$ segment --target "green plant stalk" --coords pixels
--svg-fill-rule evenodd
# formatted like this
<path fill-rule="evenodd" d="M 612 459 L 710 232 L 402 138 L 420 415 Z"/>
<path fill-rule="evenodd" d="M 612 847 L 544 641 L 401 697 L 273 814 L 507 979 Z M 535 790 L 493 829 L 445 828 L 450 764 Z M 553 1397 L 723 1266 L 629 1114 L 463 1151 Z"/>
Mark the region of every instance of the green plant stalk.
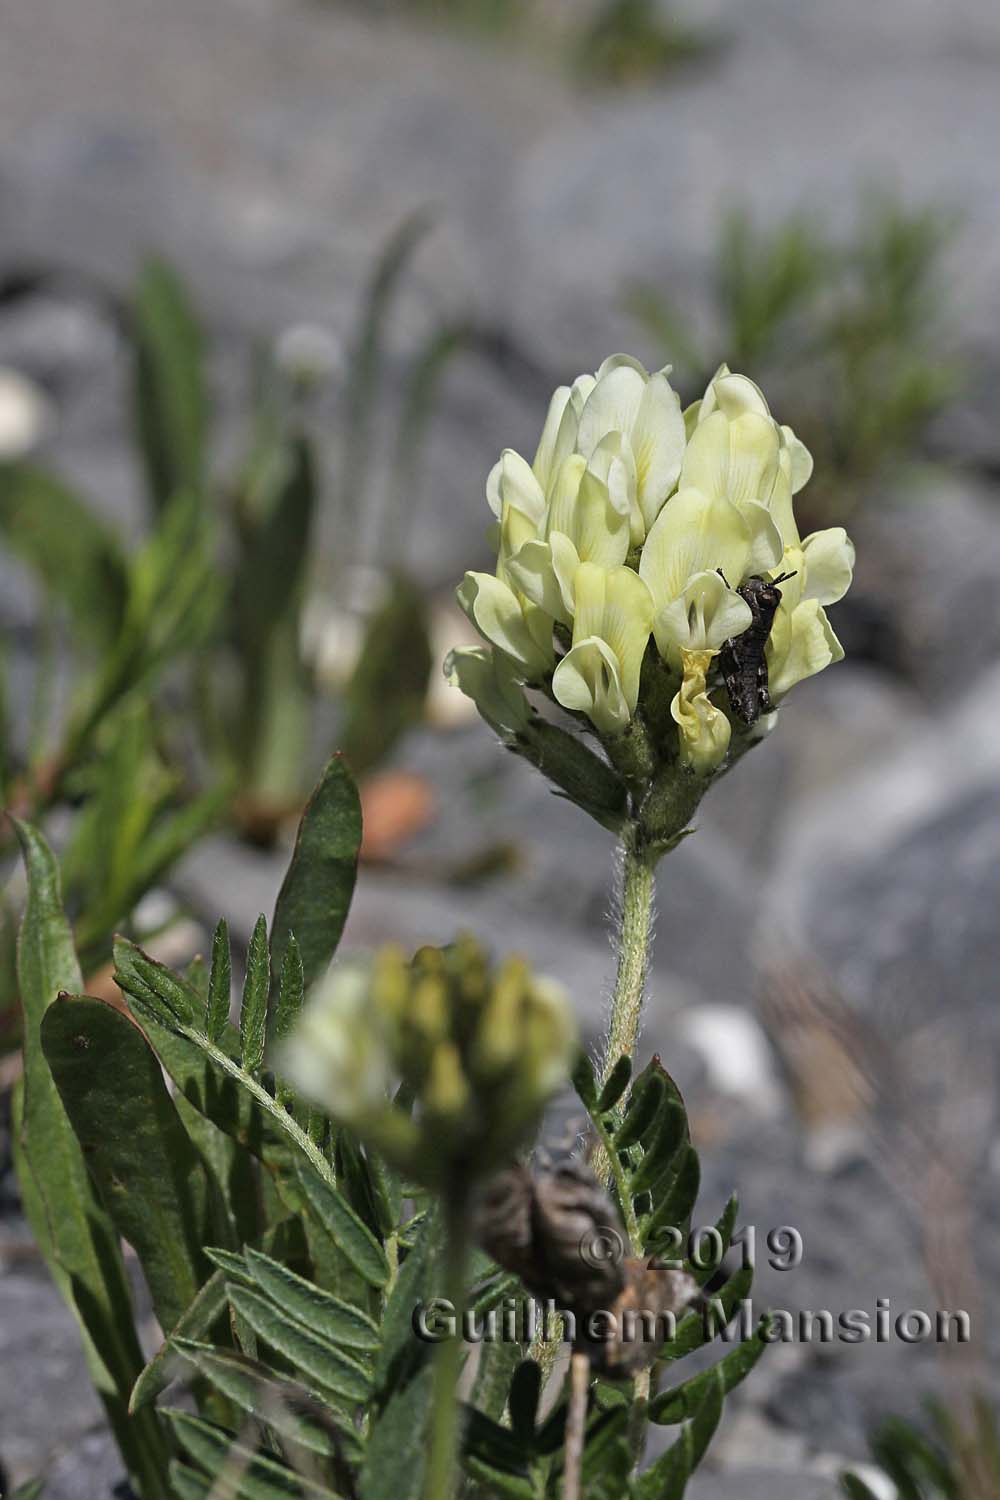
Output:
<path fill-rule="evenodd" d="M 426 1500 L 451 1500 L 456 1491 L 456 1458 L 458 1446 L 458 1387 L 462 1366 L 461 1322 L 465 1297 L 465 1268 L 467 1256 L 466 1223 L 466 1198 L 464 1193 L 452 1193 L 446 1208 L 446 1258 L 444 1296 L 455 1310 L 456 1326 L 455 1336 L 446 1340 L 439 1346 L 435 1359 L 433 1403 L 431 1421 L 430 1447 L 425 1490 Z"/>
<path fill-rule="evenodd" d="M 624 1055 L 634 1058 L 639 1031 L 648 965 L 648 955 L 652 923 L 654 888 L 654 865 L 651 855 L 640 847 L 633 828 L 623 834 L 618 939 L 618 968 L 612 997 L 611 1014 L 605 1052 L 598 1083 L 603 1087 L 620 1057 Z"/>

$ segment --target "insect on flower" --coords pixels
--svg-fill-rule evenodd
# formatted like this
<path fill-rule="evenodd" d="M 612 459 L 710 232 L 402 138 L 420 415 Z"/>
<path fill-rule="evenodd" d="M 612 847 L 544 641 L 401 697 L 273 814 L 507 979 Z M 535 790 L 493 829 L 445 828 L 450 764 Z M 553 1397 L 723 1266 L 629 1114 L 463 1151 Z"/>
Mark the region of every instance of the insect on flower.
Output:
<path fill-rule="evenodd" d="M 772 580 L 755 574 L 736 590 L 752 611 L 752 623 L 743 633 L 728 640 L 720 651 L 720 663 L 732 710 L 745 725 L 752 726 L 761 715 L 772 712 L 774 707 L 770 699 L 766 650 L 774 618 L 783 596 L 778 585 L 794 577 L 795 573 L 782 573 Z"/>

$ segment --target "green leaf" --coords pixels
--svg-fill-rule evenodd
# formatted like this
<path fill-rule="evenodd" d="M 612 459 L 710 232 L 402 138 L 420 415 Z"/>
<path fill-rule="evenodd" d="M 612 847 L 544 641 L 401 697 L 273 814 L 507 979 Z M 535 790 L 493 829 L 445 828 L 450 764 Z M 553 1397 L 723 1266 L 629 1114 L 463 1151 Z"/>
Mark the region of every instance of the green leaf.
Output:
<path fill-rule="evenodd" d="M 364 775 L 386 758 L 407 730 L 422 720 L 432 663 L 427 606 L 420 590 L 400 575 L 390 580 L 386 602 L 369 618 L 359 658 L 345 693 L 346 720 L 340 736 L 343 752 L 356 777 Z"/>
<path fill-rule="evenodd" d="M 593 1115 L 598 1112 L 598 1089 L 593 1066 L 589 1056 L 581 1050 L 572 1074 L 573 1085 L 579 1097 L 589 1113 Z"/>
<path fill-rule="evenodd" d="M 103 1202 L 119 1234 L 135 1249 L 149 1285 L 154 1309 L 162 1327 L 174 1327 L 195 1298 L 207 1271 L 200 1247 L 205 1233 L 206 1181 L 204 1166 L 191 1144 L 165 1086 L 160 1065 L 140 1030 L 111 1004 L 90 997 L 61 995 L 48 1008 L 41 1027 L 43 1048 L 65 1108 Z"/>
<path fill-rule="evenodd" d="M 222 1040 L 229 1020 L 231 1003 L 231 956 L 228 929 L 225 919 L 220 919 L 214 934 L 205 1027 L 206 1032 L 210 1040 L 217 1043 Z"/>
<path fill-rule="evenodd" d="M 435 1273 L 439 1266 L 442 1249 L 442 1232 L 439 1217 L 435 1210 L 425 1221 L 412 1248 L 405 1258 L 385 1307 L 382 1323 L 382 1346 L 376 1363 L 375 1380 L 380 1392 L 387 1398 L 393 1389 L 399 1390 L 414 1367 L 426 1363 L 429 1347 L 414 1337 L 412 1320 L 414 1308 L 435 1293 Z"/>
<path fill-rule="evenodd" d="M 298 1500 L 339 1500 L 333 1491 L 256 1452 L 226 1430 L 177 1409 L 164 1409 L 164 1415 L 168 1417 L 185 1452 L 212 1477 L 218 1476 L 218 1500 L 285 1500 L 288 1496 Z"/>
<path fill-rule="evenodd" d="M 637 1082 L 633 1088 L 621 1126 L 615 1136 L 615 1146 L 620 1152 L 635 1145 L 646 1136 L 661 1107 L 665 1093 L 665 1086 L 659 1075 L 652 1075 L 641 1085 Z"/>
<path fill-rule="evenodd" d="M 262 1065 L 265 1045 L 268 997 L 270 985 L 270 961 L 265 917 L 261 915 L 256 922 L 250 940 L 240 1014 L 240 1029 L 242 1066 L 247 1073 L 256 1073 Z"/>
<path fill-rule="evenodd" d="M 310 1209 L 327 1233 L 354 1268 L 372 1286 L 378 1288 L 385 1286 L 389 1279 L 389 1267 L 382 1247 L 336 1189 L 303 1166 L 299 1170 L 299 1181 L 305 1193 Z"/>
<path fill-rule="evenodd" d="M 185 287 L 175 273 L 162 261 L 148 261 L 141 274 L 132 311 L 135 348 L 135 399 L 136 419 L 149 490 L 155 509 L 160 512 L 181 489 L 200 490 L 204 479 L 208 417 L 208 404 L 202 369 L 204 355 L 202 335 Z"/>
<path fill-rule="evenodd" d="M 672 1362 L 684 1357 L 712 1340 L 733 1317 L 741 1301 L 749 1296 L 753 1280 L 753 1268 L 745 1267 L 734 1272 L 719 1291 L 711 1298 L 705 1311 L 688 1313 L 678 1324 L 675 1338 L 663 1344 L 659 1357 L 662 1362 Z"/>
<path fill-rule="evenodd" d="M 116 937 L 112 946 L 116 968 L 115 981 L 137 1005 L 140 1015 L 146 1013 L 162 1025 L 192 1027 L 200 1023 L 203 1010 L 197 991 L 180 977 L 152 958 L 136 945 L 121 937 Z"/>
<path fill-rule="evenodd" d="M 213 1481 L 203 1476 L 191 1468 L 177 1460 L 172 1460 L 169 1471 L 171 1494 L 175 1500 L 233 1500 L 234 1490 L 220 1485 L 213 1488 Z"/>
<path fill-rule="evenodd" d="M 368 1439 L 367 1456 L 360 1487 L 361 1500 L 419 1500 L 423 1496 L 428 1444 L 426 1435 L 433 1388 L 432 1361 L 426 1360 L 403 1386 L 394 1389 L 384 1409 L 373 1425 Z"/>
<path fill-rule="evenodd" d="M 130 1289 L 115 1228 L 98 1197 L 41 1046 L 41 1020 L 58 992 L 83 986 L 69 927 L 62 910 L 58 866 L 42 835 L 29 825 L 13 819 L 28 875 L 28 896 L 18 941 L 18 971 L 23 1012 L 25 1075 L 15 1126 L 19 1182 L 32 1229 L 62 1295 L 79 1320 L 88 1367 L 128 1468 L 146 1500 L 165 1496 L 166 1447 L 155 1417 L 148 1412 L 128 1417 L 128 1395 L 144 1364 L 132 1317 Z"/>
<path fill-rule="evenodd" d="M 334 1177 L 328 1161 L 290 1115 L 253 1076 L 247 1073 L 222 1047 L 210 1041 L 200 1028 L 205 1006 L 197 1004 L 198 1022 L 191 1020 L 197 995 L 182 980 L 125 939 L 115 939 L 116 982 L 130 996 L 135 1011 L 158 1055 L 191 1104 L 273 1169 L 289 1170 L 289 1147 L 301 1153 L 321 1180 L 334 1189 Z"/>
<path fill-rule="evenodd" d="M 317 1332 L 307 1330 L 259 1293 L 232 1282 L 228 1287 L 229 1304 L 245 1319 L 257 1336 L 289 1360 L 299 1372 L 335 1395 L 351 1401 L 364 1401 L 370 1393 L 372 1383 L 362 1366 Z"/>
<path fill-rule="evenodd" d="M 618 1102 L 628 1086 L 632 1072 L 632 1061 L 629 1056 L 624 1055 L 617 1060 L 606 1082 L 601 1089 L 597 1103 L 597 1111 L 602 1114 L 612 1109 Z"/>
<path fill-rule="evenodd" d="M 108 650 L 121 628 L 126 592 L 126 564 L 121 545 L 113 529 L 100 519 L 87 502 L 56 476 L 27 464 L 0 464 L 0 534 L 7 550 L 34 569 L 52 600 L 65 605 L 71 615 L 75 632 L 91 649 Z"/>
<path fill-rule="evenodd" d="M 537 1500 L 538 1491 L 534 1482 L 526 1475 L 500 1469 L 478 1455 L 470 1454 L 463 1459 L 463 1465 L 471 1477 L 487 1487 L 487 1492 L 491 1497 L 496 1496 L 510 1497 L 510 1500 Z"/>
<path fill-rule="evenodd" d="M 244 1253 L 232 1251 L 219 1247 L 206 1247 L 205 1253 L 208 1259 L 223 1273 L 228 1280 L 239 1282 L 251 1288 L 256 1284 L 247 1267 Z"/>
<path fill-rule="evenodd" d="M 272 924 L 272 963 L 279 973 L 290 934 L 294 934 L 300 951 L 306 992 L 325 971 L 338 946 L 354 888 L 362 830 L 360 801 L 353 779 L 343 759 L 335 756 L 327 765 L 303 813 L 290 866 L 279 891 Z"/>
<path fill-rule="evenodd" d="M 45 1481 L 41 1477 L 24 1482 L 12 1493 L 11 1500 L 42 1500 L 45 1488 Z"/>
<path fill-rule="evenodd" d="M 719 1382 L 723 1396 L 728 1395 L 752 1370 L 767 1346 L 763 1335 L 768 1322 L 762 1318 L 761 1326 L 751 1339 L 746 1340 L 711 1369 L 694 1376 L 670 1390 L 661 1393 L 651 1403 L 649 1412 L 650 1420 L 659 1425 L 674 1424 L 694 1415 L 713 1382 Z"/>
<path fill-rule="evenodd" d="M 227 1308 L 226 1279 L 221 1270 L 216 1270 L 199 1290 L 191 1304 L 168 1335 L 159 1349 L 146 1365 L 136 1381 L 131 1393 L 129 1410 L 134 1413 L 154 1400 L 174 1378 L 176 1359 L 175 1350 L 181 1352 L 181 1341 L 206 1338 Z"/>
<path fill-rule="evenodd" d="M 377 1325 L 362 1312 L 317 1286 L 261 1252 L 248 1247 L 244 1253 L 247 1269 L 260 1290 L 267 1296 L 288 1316 L 296 1319 L 307 1329 L 335 1344 L 351 1349 L 372 1351 L 379 1347 L 380 1335 Z"/>
<path fill-rule="evenodd" d="M 840 1478 L 840 1487 L 847 1500 L 877 1500 L 875 1493 L 856 1475 L 846 1471 Z"/>
<path fill-rule="evenodd" d="M 305 978 L 301 955 L 295 935 L 290 933 L 281 964 L 278 994 L 273 1008 L 272 1025 L 273 1036 L 276 1041 L 280 1040 L 291 1031 L 303 1006 L 305 994 Z"/>
<path fill-rule="evenodd" d="M 652 1215 L 644 1227 L 644 1240 L 651 1253 L 659 1252 L 664 1231 L 673 1227 L 685 1234 L 700 1186 L 700 1165 L 696 1151 L 689 1145 L 685 1145 L 680 1151 L 668 1185 L 664 1188 L 662 1180 L 654 1187 L 654 1206 Z"/>
<path fill-rule="evenodd" d="M 362 320 L 350 362 L 352 377 L 348 384 L 345 418 L 345 447 L 342 482 L 338 498 L 338 520 L 349 534 L 364 513 L 372 434 L 382 367 L 386 320 L 394 295 L 414 253 L 433 225 L 434 215 L 428 208 L 420 208 L 405 219 L 389 240 L 378 259 L 367 292 Z"/>
<path fill-rule="evenodd" d="M 645 1145 L 641 1161 L 631 1176 L 630 1183 L 634 1197 L 645 1191 L 653 1191 L 657 1185 L 670 1180 L 675 1176 L 680 1164 L 680 1154 L 686 1149 L 688 1128 L 686 1113 L 683 1106 L 667 1098 L 661 1106 L 654 1133 Z"/>
<path fill-rule="evenodd" d="M 191 1363 L 201 1376 L 239 1409 L 265 1423 L 283 1438 L 296 1445 L 324 1456 L 360 1459 L 363 1449 L 359 1434 L 334 1409 L 320 1404 L 302 1385 L 275 1374 L 263 1366 L 230 1351 L 208 1348 L 194 1341 L 187 1340 L 177 1343 L 178 1353 Z"/>
<path fill-rule="evenodd" d="M 723 1383 L 717 1367 L 708 1372 L 703 1397 L 692 1419 L 682 1427 L 680 1438 L 641 1477 L 638 1492 L 640 1500 L 681 1500 L 689 1478 L 701 1461 L 721 1417 L 724 1395 Z"/>
<path fill-rule="evenodd" d="M 723 1258 L 730 1248 L 739 1210 L 739 1199 L 737 1193 L 732 1193 L 715 1225 L 719 1238 L 719 1255 L 713 1254 L 705 1266 L 699 1267 L 690 1262 L 689 1269 L 693 1277 L 700 1285 L 704 1285 L 719 1269 Z"/>

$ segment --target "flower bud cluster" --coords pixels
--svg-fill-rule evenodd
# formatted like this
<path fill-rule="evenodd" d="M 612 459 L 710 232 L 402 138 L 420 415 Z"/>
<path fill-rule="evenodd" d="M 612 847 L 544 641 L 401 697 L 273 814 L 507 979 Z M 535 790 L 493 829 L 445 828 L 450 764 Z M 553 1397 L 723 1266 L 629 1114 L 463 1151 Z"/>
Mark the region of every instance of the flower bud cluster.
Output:
<path fill-rule="evenodd" d="M 422 947 L 409 962 L 397 947 L 384 947 L 367 963 L 335 966 L 317 987 L 278 1063 L 295 1086 L 376 1148 L 409 1177 L 438 1189 L 457 1178 L 486 1173 L 507 1160 L 534 1131 L 546 1102 L 566 1081 L 576 1050 L 576 1032 L 568 999 L 557 984 L 533 974 L 523 960 L 513 956 L 492 967 L 485 951 L 473 938 L 463 937 L 447 948 Z"/>
<path fill-rule="evenodd" d="M 684 412 L 664 370 L 650 374 L 633 357 L 618 355 L 554 394 L 533 463 L 507 449 L 489 476 L 486 496 L 497 522 L 496 573 L 467 572 L 458 592 L 459 603 L 488 645 L 451 653 L 445 671 L 515 749 L 529 732 L 534 712 L 523 689 L 537 688 L 595 732 L 612 764 L 636 775 L 636 739 L 645 740 L 645 762 L 678 766 L 698 778 L 707 779 L 772 723 L 772 711 L 795 684 L 843 657 L 824 608 L 842 598 L 851 581 L 855 552 L 842 527 L 799 536 L 792 501 L 811 475 L 812 457 L 790 428 L 776 423 L 758 386 L 722 365 L 702 397 Z M 733 641 L 756 627 L 765 682 L 762 713 L 749 722 L 733 706 L 726 683 L 725 656 Z M 754 580 L 780 580 L 780 604 L 762 629 L 743 588 Z"/>

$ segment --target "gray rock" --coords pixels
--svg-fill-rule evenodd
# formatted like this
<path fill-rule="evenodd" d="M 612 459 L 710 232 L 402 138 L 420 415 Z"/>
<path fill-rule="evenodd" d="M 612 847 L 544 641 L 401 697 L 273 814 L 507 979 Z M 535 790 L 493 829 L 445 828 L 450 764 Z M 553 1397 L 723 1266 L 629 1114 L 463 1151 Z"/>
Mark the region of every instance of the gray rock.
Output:
<path fill-rule="evenodd" d="M 76 1326 L 60 1295 L 45 1275 L 18 1269 L 0 1270 L 0 1328 L 3 1332 L 0 1365 L 0 1459 L 15 1485 L 42 1472 L 55 1448 L 77 1444 L 89 1432 L 102 1426 L 103 1413 L 89 1380 Z M 115 1477 L 122 1475 L 119 1459 Z M 89 1492 L 97 1500 L 98 1489 Z"/>

